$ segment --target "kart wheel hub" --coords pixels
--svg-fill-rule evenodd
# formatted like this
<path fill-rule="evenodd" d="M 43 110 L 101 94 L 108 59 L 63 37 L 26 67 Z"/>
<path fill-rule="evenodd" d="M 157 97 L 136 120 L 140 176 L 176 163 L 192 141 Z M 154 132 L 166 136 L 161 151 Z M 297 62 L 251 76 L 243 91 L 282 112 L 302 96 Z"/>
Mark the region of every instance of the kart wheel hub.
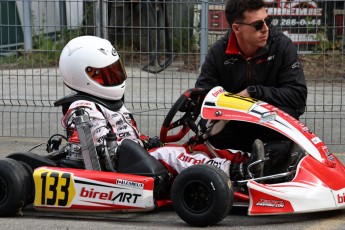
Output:
<path fill-rule="evenodd" d="M 191 181 L 184 186 L 183 193 L 183 201 L 187 209 L 195 213 L 201 213 L 207 210 L 211 202 L 210 200 L 211 194 L 211 193 L 207 186 L 203 183 L 199 181 Z"/>

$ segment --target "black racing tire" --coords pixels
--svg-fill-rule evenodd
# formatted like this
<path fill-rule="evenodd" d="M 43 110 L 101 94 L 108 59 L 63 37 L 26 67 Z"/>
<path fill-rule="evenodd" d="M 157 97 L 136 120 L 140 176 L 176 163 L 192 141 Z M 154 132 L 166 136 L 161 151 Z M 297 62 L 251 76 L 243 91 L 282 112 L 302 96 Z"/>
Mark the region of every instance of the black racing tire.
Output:
<path fill-rule="evenodd" d="M 171 192 L 171 196 L 174 209 L 181 219 L 192 226 L 203 227 L 214 225 L 221 221 L 228 215 L 232 208 L 234 200 L 234 192 L 231 181 L 227 176 L 224 171 L 212 165 L 204 164 L 190 166 L 182 171 L 176 178 L 173 183 Z"/>
<path fill-rule="evenodd" d="M 25 205 L 27 197 L 27 188 L 26 184 L 25 179 L 26 178 L 24 173 L 26 169 L 18 162 L 15 160 L 7 158 L 0 160 L 0 216 L 13 216 L 21 212 Z"/>
<path fill-rule="evenodd" d="M 28 164 L 22 161 L 17 161 L 24 167 L 22 167 L 23 169 L 24 181 L 26 185 L 27 191 L 25 203 L 25 206 L 34 202 L 34 191 L 35 193 L 34 187 L 33 170 Z"/>

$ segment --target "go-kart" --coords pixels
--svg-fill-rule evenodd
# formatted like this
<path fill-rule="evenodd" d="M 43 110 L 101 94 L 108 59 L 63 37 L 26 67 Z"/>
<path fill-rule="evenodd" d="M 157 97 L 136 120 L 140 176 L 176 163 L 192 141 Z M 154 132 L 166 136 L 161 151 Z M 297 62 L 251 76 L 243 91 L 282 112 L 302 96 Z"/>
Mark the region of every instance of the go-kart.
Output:
<path fill-rule="evenodd" d="M 250 98 L 243 97 L 226 92 L 222 87 L 215 87 L 205 95 L 203 90 L 197 89 L 186 91 L 176 102 L 168 113 L 161 130 L 161 140 L 165 142 L 173 142 L 178 141 L 187 134 L 191 128 L 196 134 L 187 145 L 196 142 L 204 142 L 214 157 L 226 158 L 226 155 L 219 156 L 207 139 L 214 131 L 214 127 L 222 127 L 227 122 L 232 120 L 252 123 L 266 127 L 282 134 L 291 140 L 286 167 L 283 171 L 275 174 L 267 174 L 261 177 L 242 180 L 232 181 L 233 186 L 234 206 L 244 204 L 248 206 L 248 215 L 269 215 L 278 214 L 301 213 L 340 209 L 345 208 L 345 167 L 328 149 L 324 143 L 310 130 L 303 124 L 285 112 L 267 103 Z M 203 119 L 216 121 L 204 131 L 200 130 L 196 124 L 197 117 L 200 112 Z M 265 164 L 271 160 L 272 156 L 266 152 L 266 158 L 252 163 L 252 166 L 256 164 Z M 174 117 L 181 112 L 185 113 L 178 119 L 173 121 Z M 174 135 L 167 135 L 171 129 L 177 129 Z M 175 197 L 180 195 L 173 194 L 173 202 Z M 178 207 L 184 203 L 176 203 Z M 251 164 L 248 168 L 250 171 Z"/>
<path fill-rule="evenodd" d="M 32 204 L 34 208 L 40 211 L 69 212 L 137 212 L 148 211 L 179 202 L 184 205 L 176 205 L 176 211 L 186 222 L 194 226 L 206 226 L 213 225 L 222 220 L 229 212 L 232 206 L 232 189 L 231 182 L 223 171 L 212 165 L 196 165 L 188 168 L 176 176 L 172 176 L 163 164 L 148 154 L 146 150 L 132 140 L 124 139 L 119 146 L 114 133 L 109 133 L 104 139 L 103 144 L 95 146 L 90 129 L 91 124 L 88 114 L 82 109 L 77 109 L 73 119 L 73 123 L 79 138 L 78 142 L 72 141 L 64 135 L 56 134 L 48 138 L 46 152 L 36 154 L 32 151 L 35 147 L 28 151 L 9 154 L 6 158 L 0 160 L 0 216 L 12 216 L 22 212 L 25 207 Z M 70 105 L 73 101 L 83 99 L 97 102 L 108 108 L 113 108 L 118 106 L 86 95 L 76 93 L 58 100 L 54 104 L 64 109 Z M 171 194 L 182 194 L 177 198 L 172 202 Z"/>
<path fill-rule="evenodd" d="M 37 210 L 52 211 L 147 211 L 167 205 L 172 205 L 179 216 L 186 222 L 194 226 L 206 226 L 216 224 L 228 215 L 233 205 L 248 205 L 248 215 L 260 215 L 323 211 L 343 208 L 345 204 L 345 169 L 341 162 L 330 152 L 322 141 L 304 125 L 281 110 L 264 102 L 227 93 L 220 86 L 208 91 L 200 89 L 191 89 L 182 94 L 169 111 L 163 123 L 160 133 L 160 140 L 166 143 L 181 141 L 192 130 L 195 134 L 182 145 L 190 146 L 195 142 L 204 142 L 212 156 L 226 158 L 226 155 L 220 155 L 206 139 L 213 133 L 215 127 L 219 128 L 218 124 L 232 120 L 254 123 L 274 130 L 286 136 L 292 140 L 289 163 L 284 172 L 256 178 L 252 177 L 245 180 L 230 181 L 223 171 L 211 165 L 201 164 L 189 167 L 175 177 L 158 161 L 149 155 L 143 148 L 131 141 L 124 140 L 120 146 L 116 146 L 111 134 L 105 138 L 105 145 L 94 147 L 86 114 L 78 112 L 75 122 L 80 140 L 80 144 L 68 143 L 59 149 L 59 141 L 53 137 L 48 140 L 49 152 L 40 156 L 31 152 L 10 154 L 7 158 L 0 160 L 0 215 L 14 215 L 28 204 L 32 204 Z M 268 153 L 265 158 L 248 165 L 248 175 L 252 175 L 249 171 L 257 164 L 265 164 L 271 157 Z M 205 129 L 200 129 L 198 123 L 201 114 L 202 118 L 214 121 Z M 176 119 L 178 113 L 184 114 Z"/>

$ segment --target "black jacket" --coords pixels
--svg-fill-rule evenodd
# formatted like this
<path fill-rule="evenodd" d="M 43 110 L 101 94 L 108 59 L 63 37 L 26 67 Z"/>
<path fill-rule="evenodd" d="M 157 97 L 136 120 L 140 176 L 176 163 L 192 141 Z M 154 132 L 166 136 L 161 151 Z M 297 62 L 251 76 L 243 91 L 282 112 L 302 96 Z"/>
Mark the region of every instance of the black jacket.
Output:
<path fill-rule="evenodd" d="M 230 29 L 226 35 L 215 43 L 210 49 L 202 66 L 201 72 L 194 87 L 210 89 L 216 86 L 222 86 L 227 92 L 237 93 L 252 85 L 256 86 L 256 98 L 278 107 L 297 118 L 303 113 L 305 108 L 307 95 L 307 90 L 304 73 L 298 60 L 296 47 L 289 38 L 275 28 L 271 28 L 268 40 L 266 46 L 261 49 L 252 57 L 246 60 L 243 56 L 238 54 L 231 55 L 225 54 L 231 32 Z"/>

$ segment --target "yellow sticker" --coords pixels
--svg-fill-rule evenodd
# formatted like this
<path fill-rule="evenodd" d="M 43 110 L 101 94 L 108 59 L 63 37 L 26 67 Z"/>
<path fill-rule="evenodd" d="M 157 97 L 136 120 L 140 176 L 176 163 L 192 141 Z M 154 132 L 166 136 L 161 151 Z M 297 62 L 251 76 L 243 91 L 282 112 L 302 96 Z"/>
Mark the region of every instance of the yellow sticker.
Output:
<path fill-rule="evenodd" d="M 217 104 L 219 106 L 227 108 L 235 109 L 248 112 L 249 110 L 256 101 L 257 103 L 257 100 L 250 98 L 244 97 L 230 93 L 223 93 L 218 97 Z"/>
<path fill-rule="evenodd" d="M 52 169 L 46 169 L 42 168 L 42 169 L 35 170 L 34 174 L 35 190 L 35 203 L 34 201 L 35 206 L 50 206 L 67 207 L 71 206 L 72 201 L 75 195 L 75 189 L 73 177 L 72 173 L 50 170 Z"/>

